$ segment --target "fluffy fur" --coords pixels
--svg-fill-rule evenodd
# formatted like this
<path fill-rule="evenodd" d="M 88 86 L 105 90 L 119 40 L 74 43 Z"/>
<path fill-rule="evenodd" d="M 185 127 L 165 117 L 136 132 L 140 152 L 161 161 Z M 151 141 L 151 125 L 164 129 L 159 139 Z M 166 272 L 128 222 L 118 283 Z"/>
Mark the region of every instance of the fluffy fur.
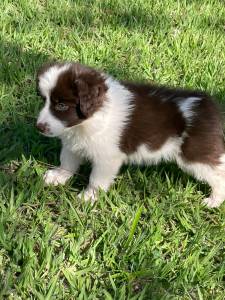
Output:
<path fill-rule="evenodd" d="M 62 148 L 60 158 L 61 165 L 57 168 L 46 172 L 44 179 L 47 184 L 63 184 L 74 174 L 85 159 L 91 160 L 92 170 L 89 181 L 89 185 L 81 196 L 86 200 L 96 200 L 98 189 L 108 190 L 123 163 L 148 164 L 157 163 L 162 160 L 177 162 L 178 166 L 200 180 L 207 182 L 212 187 L 212 195 L 203 202 L 209 207 L 218 207 L 225 198 L 225 162 L 223 134 L 221 117 L 215 104 L 207 94 L 200 92 L 174 89 L 146 84 L 139 84 L 128 82 L 120 82 L 101 72 L 77 63 L 56 63 L 43 66 L 38 73 L 37 82 L 39 93 L 45 102 L 37 120 L 37 127 L 44 135 L 52 137 L 57 136 L 62 140 Z"/>

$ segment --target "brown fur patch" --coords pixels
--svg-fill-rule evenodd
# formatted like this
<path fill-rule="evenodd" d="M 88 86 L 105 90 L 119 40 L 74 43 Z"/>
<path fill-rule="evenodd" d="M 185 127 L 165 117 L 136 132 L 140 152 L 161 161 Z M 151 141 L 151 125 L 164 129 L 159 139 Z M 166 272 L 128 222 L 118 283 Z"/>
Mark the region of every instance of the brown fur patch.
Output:
<path fill-rule="evenodd" d="M 122 151 L 128 154 L 134 153 L 141 144 L 145 144 L 152 150 L 158 150 L 166 141 L 170 137 L 180 137 L 185 131 L 187 134 L 181 148 L 183 158 L 191 162 L 200 162 L 210 164 L 217 164 L 220 156 L 224 153 L 224 146 L 222 125 L 220 113 L 215 105 L 208 95 L 202 92 L 178 89 L 173 89 L 165 87 L 154 86 L 149 84 L 137 84 L 124 82 L 123 84 L 133 93 L 135 107 L 129 123 L 124 130 L 121 140 L 120 146 Z M 190 127 L 180 111 L 178 106 L 183 101 L 190 97 L 198 97 L 202 99 L 193 107 L 194 115 Z"/>
<path fill-rule="evenodd" d="M 224 153 L 224 143 L 223 134 L 222 119 L 218 109 L 216 105 L 209 97 L 204 97 L 195 110 L 195 117 L 192 122 L 192 126 L 187 129 L 187 135 L 181 148 L 183 156 L 187 161 L 196 162 L 207 163 L 213 165 L 218 164 L 220 156 Z"/>

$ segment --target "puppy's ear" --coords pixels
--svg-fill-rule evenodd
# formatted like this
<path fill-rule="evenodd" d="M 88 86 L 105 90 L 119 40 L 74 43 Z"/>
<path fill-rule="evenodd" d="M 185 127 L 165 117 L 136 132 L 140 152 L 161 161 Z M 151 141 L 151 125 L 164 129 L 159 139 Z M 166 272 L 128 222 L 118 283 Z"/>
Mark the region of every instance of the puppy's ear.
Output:
<path fill-rule="evenodd" d="M 86 118 L 90 117 L 102 104 L 104 99 L 104 95 L 107 89 L 105 84 L 103 80 L 97 80 L 93 82 L 89 82 L 83 78 L 75 79 L 75 83 L 79 101 L 79 108 L 82 115 Z"/>

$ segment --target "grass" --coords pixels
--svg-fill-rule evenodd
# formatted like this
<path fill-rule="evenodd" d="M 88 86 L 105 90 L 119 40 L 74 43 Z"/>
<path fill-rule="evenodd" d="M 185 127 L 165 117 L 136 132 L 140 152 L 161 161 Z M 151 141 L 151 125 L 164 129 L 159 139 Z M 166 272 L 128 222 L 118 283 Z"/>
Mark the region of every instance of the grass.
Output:
<path fill-rule="evenodd" d="M 215 95 L 222 105 L 225 93 L 225 7 L 222 0 L 159 1 L 131 0 L 44 1 L 24 0 L 13 1 L 1 0 L 0 5 L 0 132 L 1 136 L 0 153 L 0 299 L 145 299 L 204 299 L 223 300 L 225 296 L 225 204 L 218 209 L 206 209 L 201 203 L 204 195 L 209 193 L 209 188 L 180 171 L 175 165 L 164 165 L 148 167 L 124 167 L 109 193 L 102 194 L 94 207 L 77 200 L 77 194 L 87 183 L 90 168 L 88 164 L 64 187 L 44 187 L 42 177 L 49 164 L 58 165 L 60 144 L 57 140 L 41 137 L 34 128 L 35 119 L 41 104 L 35 93 L 35 72 L 43 62 L 54 59 L 76 60 L 106 70 L 119 79 L 145 79 L 169 84 L 203 89 Z"/>

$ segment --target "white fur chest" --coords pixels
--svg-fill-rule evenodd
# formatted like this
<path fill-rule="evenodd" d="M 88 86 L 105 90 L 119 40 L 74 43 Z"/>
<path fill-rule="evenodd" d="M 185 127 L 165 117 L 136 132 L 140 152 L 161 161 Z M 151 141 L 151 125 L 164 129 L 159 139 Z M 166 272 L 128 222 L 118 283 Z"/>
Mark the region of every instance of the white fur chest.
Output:
<path fill-rule="evenodd" d="M 118 141 L 119 137 L 115 136 L 115 132 L 112 130 L 108 130 L 107 125 L 102 122 L 102 127 L 99 131 L 99 121 L 98 124 L 98 130 L 96 129 L 95 122 L 87 122 L 87 124 L 83 124 L 70 129 L 65 131 L 62 137 L 61 137 L 63 145 L 67 147 L 71 151 L 78 154 L 82 157 L 86 158 L 92 161 L 95 161 L 99 159 L 108 159 L 111 157 L 121 155 L 121 151 L 119 150 Z"/>

